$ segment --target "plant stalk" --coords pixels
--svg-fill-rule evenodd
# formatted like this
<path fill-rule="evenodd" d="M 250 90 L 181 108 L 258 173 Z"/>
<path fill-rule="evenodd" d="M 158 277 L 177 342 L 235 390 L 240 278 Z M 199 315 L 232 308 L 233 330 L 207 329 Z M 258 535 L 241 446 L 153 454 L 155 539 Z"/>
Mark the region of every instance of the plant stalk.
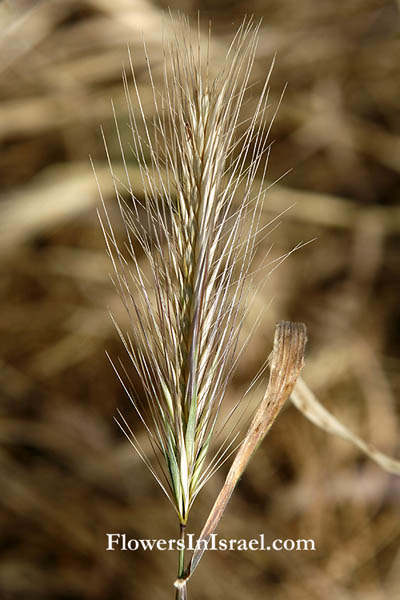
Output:
<path fill-rule="evenodd" d="M 178 580 L 182 579 L 184 572 L 184 563 L 185 549 L 184 545 L 185 541 L 185 531 L 186 525 L 180 522 L 180 541 L 182 542 L 182 546 L 179 550 L 178 561 Z M 176 587 L 176 600 L 187 600 L 186 581 L 182 586 Z"/>

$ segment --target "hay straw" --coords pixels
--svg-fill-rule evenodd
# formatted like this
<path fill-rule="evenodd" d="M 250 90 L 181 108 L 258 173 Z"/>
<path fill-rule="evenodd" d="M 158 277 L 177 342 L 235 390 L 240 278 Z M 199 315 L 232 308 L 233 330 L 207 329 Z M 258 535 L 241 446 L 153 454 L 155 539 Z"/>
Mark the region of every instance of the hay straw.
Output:
<path fill-rule="evenodd" d="M 306 416 L 309 420 L 320 428 L 329 433 L 340 437 L 350 442 L 354 445 L 386 471 L 393 474 L 400 475 L 400 461 L 394 459 L 384 454 L 378 450 L 371 444 L 365 442 L 358 436 L 352 432 L 327 410 L 318 400 L 301 377 L 299 377 L 296 387 L 291 395 L 291 399 L 296 408 Z"/>

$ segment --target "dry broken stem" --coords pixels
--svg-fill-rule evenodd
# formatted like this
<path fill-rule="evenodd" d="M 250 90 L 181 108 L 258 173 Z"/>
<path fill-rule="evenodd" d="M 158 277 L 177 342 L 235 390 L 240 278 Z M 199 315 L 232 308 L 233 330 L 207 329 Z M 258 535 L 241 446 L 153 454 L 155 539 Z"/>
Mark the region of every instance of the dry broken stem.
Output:
<path fill-rule="evenodd" d="M 194 572 L 205 550 L 206 543 L 216 528 L 222 516 L 234 490 L 255 451 L 271 427 L 281 408 L 292 392 L 304 363 L 304 352 L 307 339 L 305 324 L 282 321 L 277 323 L 271 360 L 269 384 L 264 397 L 257 411 L 254 416 L 245 438 L 241 445 L 228 473 L 223 487 L 218 496 L 200 535 L 198 547 L 195 549 L 188 567 L 183 577 L 175 581 L 175 587 L 182 591 L 180 598 L 184 598 L 186 582 Z"/>
<path fill-rule="evenodd" d="M 371 444 L 364 441 L 336 419 L 318 400 L 301 377 L 299 377 L 295 388 L 291 396 L 291 400 L 298 410 L 301 412 L 313 423 L 330 434 L 338 436 L 350 442 L 360 449 L 365 454 L 380 466 L 383 470 L 396 475 L 400 475 L 400 461 L 393 458 L 379 451 Z"/>

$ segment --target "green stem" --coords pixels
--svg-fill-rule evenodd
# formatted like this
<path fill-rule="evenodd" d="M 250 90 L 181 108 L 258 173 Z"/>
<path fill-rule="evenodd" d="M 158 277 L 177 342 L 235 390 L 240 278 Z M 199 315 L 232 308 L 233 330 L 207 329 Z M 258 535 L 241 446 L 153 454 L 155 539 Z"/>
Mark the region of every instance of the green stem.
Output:
<path fill-rule="evenodd" d="M 184 546 L 185 540 L 185 531 L 186 525 L 181 523 L 180 524 L 180 540 L 182 543 L 182 547 L 179 551 L 178 560 L 178 579 L 182 577 L 184 573 L 184 560 L 185 550 Z M 182 587 L 177 588 L 176 593 L 176 600 L 187 600 L 186 585 L 185 583 Z"/>

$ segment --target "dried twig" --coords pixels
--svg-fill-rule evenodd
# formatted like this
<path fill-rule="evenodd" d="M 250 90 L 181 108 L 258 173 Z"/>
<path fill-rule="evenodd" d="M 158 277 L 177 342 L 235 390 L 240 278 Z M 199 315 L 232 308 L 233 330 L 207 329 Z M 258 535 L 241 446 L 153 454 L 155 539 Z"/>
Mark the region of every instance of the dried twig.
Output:
<path fill-rule="evenodd" d="M 306 341 L 306 329 L 304 324 L 281 321 L 277 324 L 275 334 L 273 351 L 271 357 L 271 366 L 269 383 L 264 397 L 254 417 L 244 440 L 226 477 L 225 483 L 218 496 L 200 535 L 198 545 L 194 552 L 184 577 L 174 582 L 177 588 L 183 587 L 196 568 L 205 550 L 206 543 L 217 526 L 237 484 L 255 451 L 271 427 L 281 408 L 292 392 L 304 362 L 304 353 Z"/>
<path fill-rule="evenodd" d="M 296 387 L 291 395 L 291 399 L 293 403 L 309 420 L 322 429 L 329 433 L 340 437 L 352 443 L 381 467 L 381 468 L 390 473 L 400 475 L 400 461 L 386 455 L 379 451 L 371 444 L 364 441 L 336 419 L 318 400 L 301 377 L 299 377 Z"/>

